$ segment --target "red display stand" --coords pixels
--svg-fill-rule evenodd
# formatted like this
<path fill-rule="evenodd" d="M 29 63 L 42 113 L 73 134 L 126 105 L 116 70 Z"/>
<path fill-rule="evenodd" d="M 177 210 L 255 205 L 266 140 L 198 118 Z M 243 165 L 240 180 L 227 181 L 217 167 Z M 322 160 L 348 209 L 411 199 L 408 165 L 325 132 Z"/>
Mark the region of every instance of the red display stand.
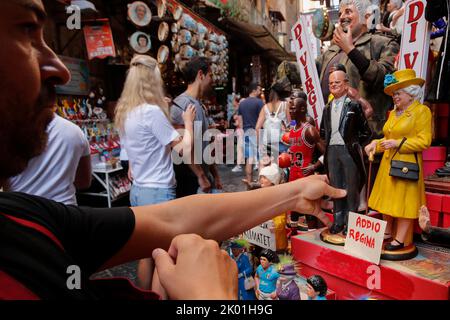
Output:
<path fill-rule="evenodd" d="M 442 198 L 442 227 L 445 228 L 450 228 L 450 195 L 443 195 Z"/>
<path fill-rule="evenodd" d="M 436 169 L 443 167 L 447 156 L 446 147 L 440 146 L 433 146 L 423 151 L 423 177 L 426 178 L 434 174 Z"/>
<path fill-rule="evenodd" d="M 300 264 L 300 274 L 305 277 L 316 274 L 320 275 L 326 280 L 328 287 L 336 293 L 336 299 L 340 300 L 369 299 L 399 299 L 403 300 L 418 299 L 441 299 L 448 300 L 450 296 L 449 292 L 450 286 L 450 251 L 444 249 L 438 250 L 430 246 L 418 246 L 419 253 L 416 258 L 404 261 L 389 261 L 381 260 L 379 267 L 380 277 L 380 288 L 369 289 L 367 285 L 374 273 L 368 268 L 374 264 L 348 254 L 342 246 L 337 246 L 325 243 L 320 240 L 320 233 L 323 229 L 310 232 L 292 237 L 291 242 L 293 258 Z"/>

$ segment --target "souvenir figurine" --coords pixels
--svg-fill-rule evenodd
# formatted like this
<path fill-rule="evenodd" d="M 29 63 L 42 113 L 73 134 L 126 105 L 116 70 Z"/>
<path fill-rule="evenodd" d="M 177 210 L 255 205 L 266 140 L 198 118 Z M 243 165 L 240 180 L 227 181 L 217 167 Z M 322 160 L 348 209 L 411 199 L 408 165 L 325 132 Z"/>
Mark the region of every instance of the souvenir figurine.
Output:
<path fill-rule="evenodd" d="M 384 152 L 369 200 L 369 207 L 383 214 L 383 218 L 387 223 L 385 231 L 385 238 L 386 242 L 380 258 L 390 260 L 403 260 L 410 259 L 416 256 L 418 251 L 413 242 L 413 226 L 421 206 L 426 204 L 422 157 L 422 152 L 430 146 L 432 138 L 432 117 L 430 109 L 420 102 L 423 93 L 422 88 L 426 80 L 416 77 L 415 71 L 411 69 L 403 69 L 385 77 L 385 93 L 392 97 L 395 107 L 391 112 L 383 128 L 384 138 L 372 141 L 365 149 L 367 154 L 379 153 Z"/>
<path fill-rule="evenodd" d="M 327 285 L 324 279 L 319 275 L 313 275 L 307 279 L 307 290 L 308 300 L 327 300 L 326 297 L 327 289 Z"/>
<path fill-rule="evenodd" d="M 321 239 L 326 242 L 337 245 L 344 245 L 347 229 L 349 211 L 357 212 L 360 204 L 360 195 L 367 180 L 365 167 L 362 156 L 363 148 L 370 140 L 372 132 L 359 102 L 348 97 L 349 85 L 348 76 L 344 71 L 338 70 L 329 74 L 329 88 L 334 98 L 324 107 L 320 128 L 320 135 L 325 143 L 324 165 L 331 185 L 337 188 L 346 189 L 347 193 L 345 198 L 333 200 L 333 223 L 329 229 L 324 230 L 321 234 Z"/>
<path fill-rule="evenodd" d="M 308 121 L 307 112 L 307 94 L 299 90 L 290 104 L 289 111 L 292 121 L 292 125 L 288 138 L 289 147 L 288 152 L 290 159 L 289 181 L 294 181 L 313 174 L 321 165 L 320 161 L 313 162 L 313 154 L 316 148 L 323 154 L 324 148 L 318 129 Z M 303 216 L 300 220 L 301 213 L 291 210 L 289 226 L 291 230 L 291 235 L 296 235 L 298 231 L 308 231 L 310 226 L 314 230 L 317 224 L 317 219 L 309 215 Z"/>
<path fill-rule="evenodd" d="M 246 288 L 246 282 L 250 283 L 249 279 L 254 281 L 252 276 L 253 270 L 248 257 L 245 253 L 245 250 L 248 246 L 248 242 L 244 239 L 237 239 L 232 241 L 230 246 L 231 252 L 231 256 L 236 262 L 238 269 L 238 288 L 239 300 L 255 300 L 255 296 L 254 289 L 247 284 Z"/>
<path fill-rule="evenodd" d="M 269 187 L 279 184 L 283 182 L 283 173 L 276 163 L 271 163 L 271 160 L 268 156 L 267 159 L 263 159 L 262 162 L 267 161 L 267 165 L 260 170 L 259 177 L 259 182 L 250 182 L 245 179 L 241 180 L 246 184 L 248 189 L 250 190 Z M 267 222 L 273 226 L 269 228 L 270 232 L 275 234 L 275 238 L 276 248 L 277 252 L 286 251 L 288 246 L 288 243 L 285 226 L 286 222 L 286 214 L 282 213 Z"/>
<path fill-rule="evenodd" d="M 295 262 L 292 258 L 292 256 L 286 255 L 280 257 L 280 262 L 278 266 L 278 272 L 280 276 L 277 283 L 277 288 L 276 292 L 278 300 L 300 300 L 300 291 L 298 286 L 295 280 L 297 274 L 295 266 Z"/>
<path fill-rule="evenodd" d="M 280 276 L 276 270 L 273 264 L 278 258 L 275 252 L 269 249 L 264 249 L 260 254 L 260 264 L 256 271 L 255 280 L 256 284 L 255 288 L 255 292 L 259 300 L 272 300 L 276 299 L 276 284 L 279 277 Z"/>

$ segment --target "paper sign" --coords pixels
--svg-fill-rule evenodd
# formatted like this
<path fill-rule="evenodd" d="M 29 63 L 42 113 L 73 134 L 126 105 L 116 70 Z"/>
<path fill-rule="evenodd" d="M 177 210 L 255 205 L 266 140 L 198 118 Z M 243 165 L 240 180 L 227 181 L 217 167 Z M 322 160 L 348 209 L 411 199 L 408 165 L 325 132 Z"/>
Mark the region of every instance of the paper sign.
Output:
<path fill-rule="evenodd" d="M 269 219 L 269 221 L 247 231 L 243 232 L 243 238 L 244 238 L 251 243 L 264 248 L 276 251 L 276 244 L 275 233 L 269 230 L 274 227 L 273 221 Z"/>
<path fill-rule="evenodd" d="M 89 60 L 96 58 L 102 59 L 108 57 L 108 56 L 115 57 L 116 53 L 111 29 L 109 24 L 110 23 L 106 22 L 102 24 L 97 26 L 86 26 L 83 28 Z"/>
<path fill-rule="evenodd" d="M 344 249 L 350 253 L 360 258 L 376 264 L 379 264 L 385 229 L 388 222 L 382 220 L 359 214 L 350 211 L 348 221 L 348 229 Z"/>
<path fill-rule="evenodd" d="M 297 58 L 297 62 L 300 68 L 300 72 L 303 88 L 308 97 L 307 102 L 309 115 L 314 119 L 317 128 L 319 128 L 322 116 L 324 106 L 325 106 L 321 89 L 321 86 L 310 41 L 307 24 L 307 19 L 304 15 L 300 15 L 299 21 L 294 25 L 291 31 Z"/>
<path fill-rule="evenodd" d="M 415 70 L 416 76 L 426 80 L 427 78 L 428 55 L 429 51 L 430 35 L 431 25 L 425 20 L 425 14 L 426 0 L 409 0 L 405 6 L 404 22 L 403 26 L 400 53 L 399 70 L 407 68 Z"/>

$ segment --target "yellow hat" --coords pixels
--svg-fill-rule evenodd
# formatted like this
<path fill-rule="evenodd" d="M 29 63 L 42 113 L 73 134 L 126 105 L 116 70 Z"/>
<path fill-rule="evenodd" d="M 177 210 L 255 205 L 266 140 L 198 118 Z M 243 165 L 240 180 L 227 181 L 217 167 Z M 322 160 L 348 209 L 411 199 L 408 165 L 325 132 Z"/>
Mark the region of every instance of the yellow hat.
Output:
<path fill-rule="evenodd" d="M 393 93 L 398 90 L 407 87 L 411 85 L 417 85 L 421 86 L 425 83 L 424 79 L 416 77 L 415 71 L 411 69 L 405 69 L 403 70 L 399 70 L 391 74 L 386 75 L 384 81 L 385 89 L 384 87 L 384 92 L 388 95 L 392 96 Z"/>

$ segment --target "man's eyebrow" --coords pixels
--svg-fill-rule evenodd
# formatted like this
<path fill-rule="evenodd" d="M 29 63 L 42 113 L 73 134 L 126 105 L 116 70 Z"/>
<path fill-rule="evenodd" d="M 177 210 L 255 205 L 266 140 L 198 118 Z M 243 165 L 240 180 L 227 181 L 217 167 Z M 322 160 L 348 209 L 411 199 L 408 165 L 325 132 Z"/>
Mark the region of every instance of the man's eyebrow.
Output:
<path fill-rule="evenodd" d="M 37 16 L 38 20 L 42 21 L 42 22 L 47 20 L 47 14 L 44 9 L 33 1 L 31 0 L 18 0 L 17 2 L 19 5 L 27 10 L 31 11 Z"/>

